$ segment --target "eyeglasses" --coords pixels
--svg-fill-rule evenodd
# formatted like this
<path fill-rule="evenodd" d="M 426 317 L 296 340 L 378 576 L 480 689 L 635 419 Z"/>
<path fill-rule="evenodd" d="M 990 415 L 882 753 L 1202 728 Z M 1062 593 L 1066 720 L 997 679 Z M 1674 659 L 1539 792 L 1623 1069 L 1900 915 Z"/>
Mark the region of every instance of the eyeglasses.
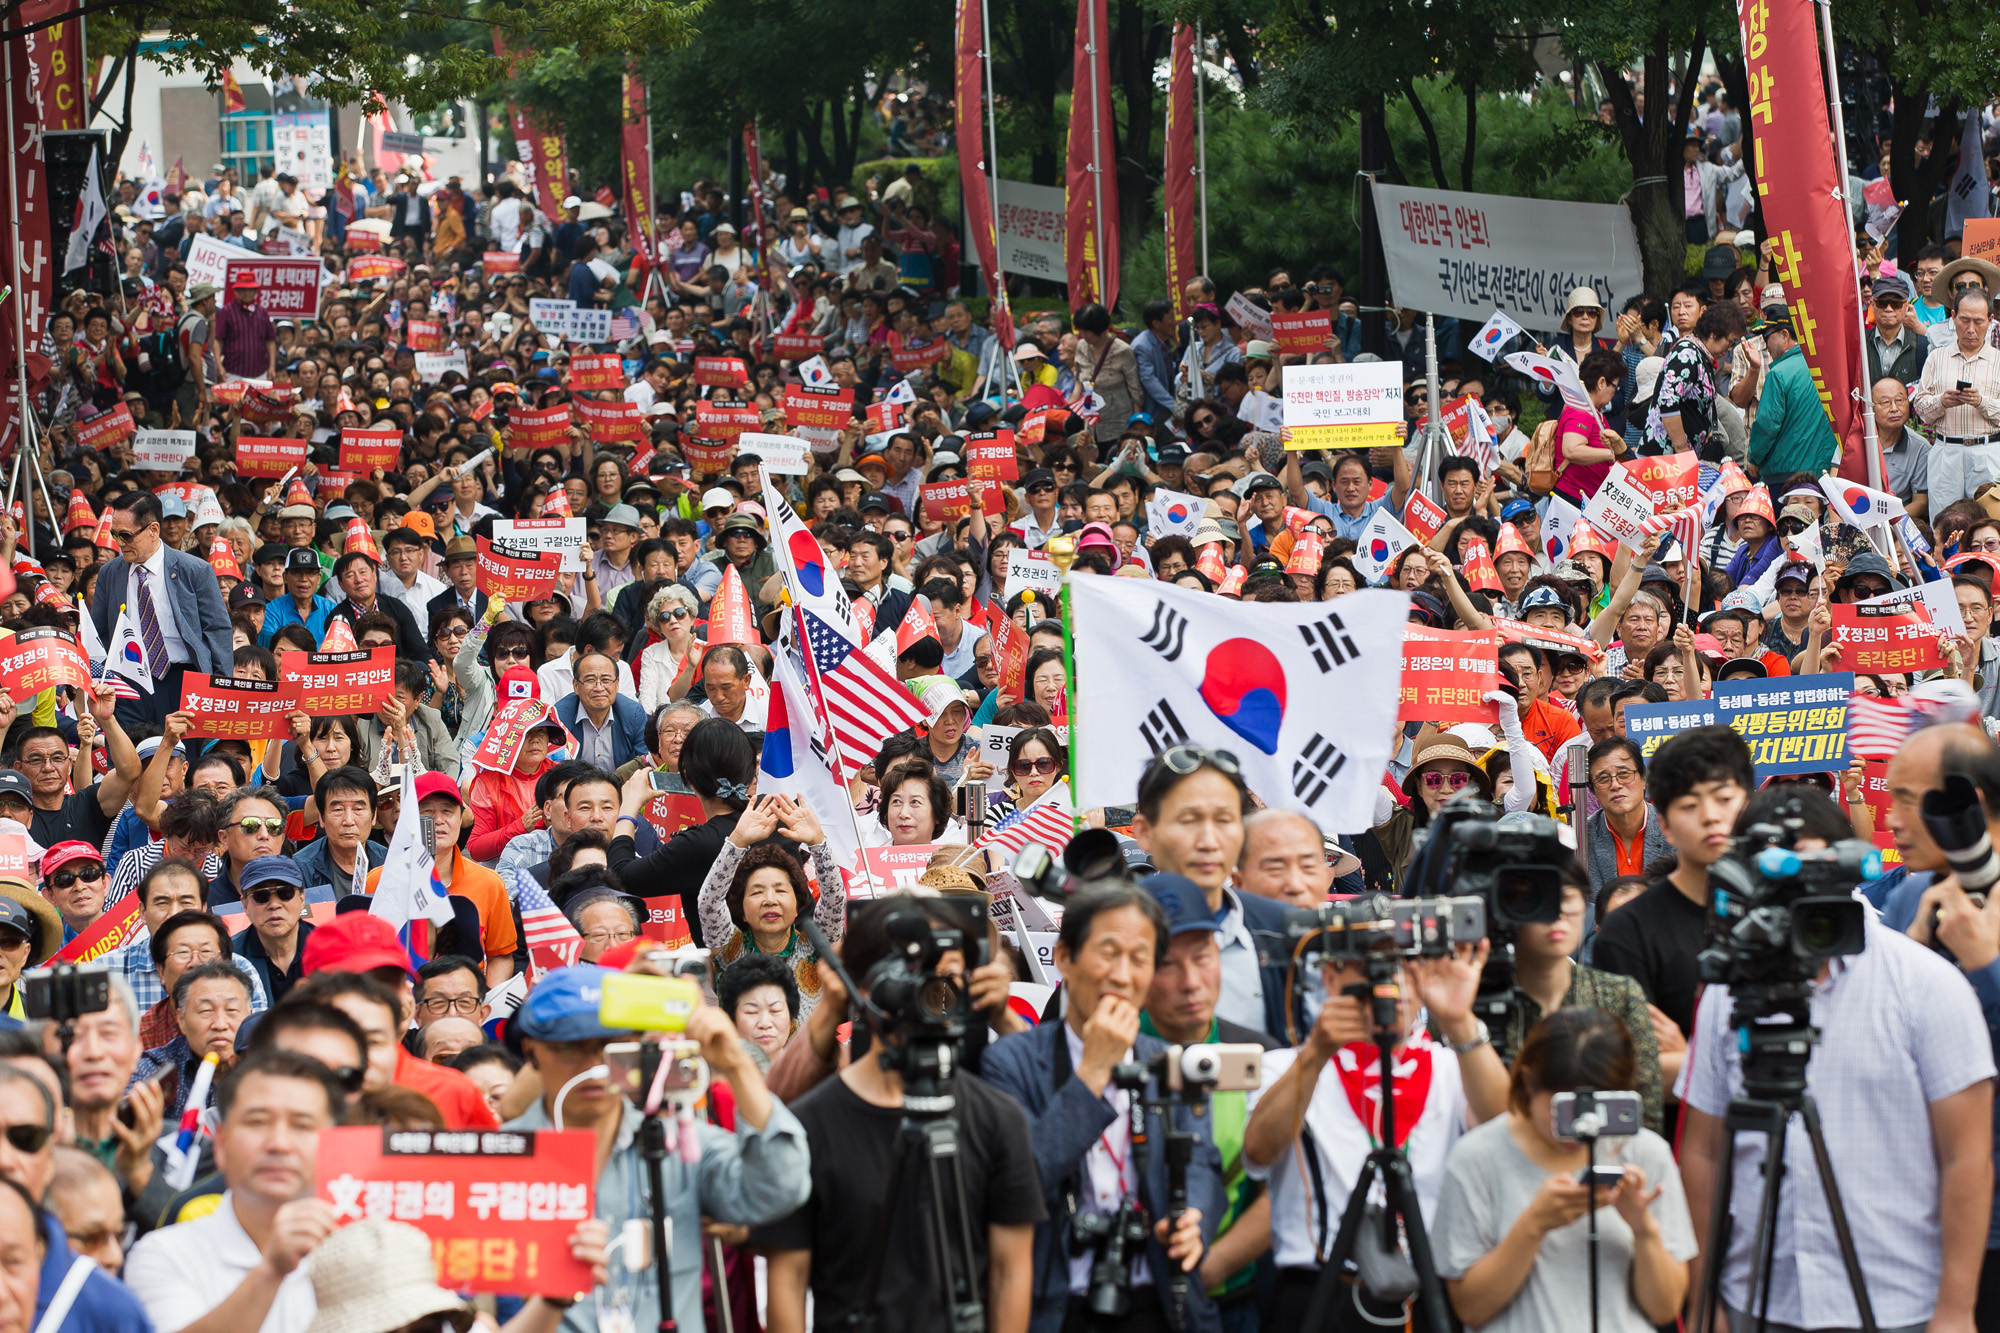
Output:
<path fill-rule="evenodd" d="M 1455 792 L 1467 785 L 1471 780 L 1471 774 L 1464 772 L 1454 772 L 1446 773 L 1431 771 L 1423 774 L 1423 785 L 1429 791 L 1439 791 L 1447 788 Z"/>
<path fill-rule="evenodd" d="M 122 1236 L 123 1228 L 103 1228 L 89 1231 L 71 1230 L 68 1235 L 72 1245 L 78 1248 L 80 1252 L 103 1248 Z"/>
<path fill-rule="evenodd" d="M 470 1017 L 476 1012 L 481 1002 L 476 996 L 431 996 L 419 1001 L 419 1007 L 430 1014 L 441 1016 L 453 1013 Z"/>
<path fill-rule="evenodd" d="M 105 872 L 102 865 L 90 865 L 77 870 L 61 870 L 50 876 L 47 881 L 49 886 L 58 889 L 67 889 L 79 882 L 94 883 L 103 879 Z"/>
<path fill-rule="evenodd" d="M 494 649 L 491 654 L 494 661 L 526 660 L 529 655 L 526 647 L 515 646 Z"/>
<path fill-rule="evenodd" d="M 367 1071 L 365 1066 L 349 1066 L 332 1067 L 331 1072 L 345 1093 L 351 1095 L 359 1093 L 364 1087 Z"/>
<path fill-rule="evenodd" d="M 1055 490 L 1055 487 L 1051 484 L 1045 482 L 1031 485 L 1026 488 L 1028 494 L 1046 493 Z"/>
<path fill-rule="evenodd" d="M 1049 776 L 1060 770 L 1060 762 L 1051 756 L 1038 759 L 1016 759 L 1009 764 L 1009 773 L 1018 778 L 1024 778 L 1030 775 Z"/>
<path fill-rule="evenodd" d="M 221 957 L 220 949 L 212 946 L 205 948 L 194 946 L 182 946 L 169 951 L 165 956 L 178 963 L 187 964 L 216 960 Z"/>
<path fill-rule="evenodd" d="M 260 830 L 273 837 L 282 835 L 286 822 L 282 819 L 260 819 L 256 817 L 245 817 L 236 825 L 245 836 L 255 836 Z"/>
<path fill-rule="evenodd" d="M 2000 537 L 1978 541 L 1969 541 L 1964 545 L 1964 550 L 1986 553 L 2000 553 Z"/>
<path fill-rule="evenodd" d="M 10 1146 L 17 1151 L 29 1155 L 39 1153 L 53 1135 L 50 1127 L 31 1123 L 6 1126 L 4 1136 Z"/>
<path fill-rule="evenodd" d="M 1621 787 L 1629 785 L 1639 780 L 1640 773 L 1632 767 L 1600 772 L 1591 776 L 1590 785 L 1594 788 Z"/>
<path fill-rule="evenodd" d="M 28 947 L 31 942 L 29 936 L 17 929 L 7 928 L 0 928 L 0 951 L 12 951 Z"/>
<path fill-rule="evenodd" d="M 1229 776 L 1240 776 L 1240 762 L 1231 751 L 1188 745 L 1178 745 L 1168 749 L 1159 756 L 1158 762 L 1177 775 L 1188 776 L 1204 766 L 1211 766 Z"/>
<path fill-rule="evenodd" d="M 274 899 L 281 903 L 289 903 L 301 894 L 301 890 L 295 886 L 288 885 L 275 888 L 260 888 L 248 891 L 244 896 L 259 906 L 269 905 Z"/>
<path fill-rule="evenodd" d="M 630 941 L 637 937 L 637 932 L 630 929 L 612 929 L 594 931 L 584 934 L 582 939 L 595 946 L 610 947 Z"/>

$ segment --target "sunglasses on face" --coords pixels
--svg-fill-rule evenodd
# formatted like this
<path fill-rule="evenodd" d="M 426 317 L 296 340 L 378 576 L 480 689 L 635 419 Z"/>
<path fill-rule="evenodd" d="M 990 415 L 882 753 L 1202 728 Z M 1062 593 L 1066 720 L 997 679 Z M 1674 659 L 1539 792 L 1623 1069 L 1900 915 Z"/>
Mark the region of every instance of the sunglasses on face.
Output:
<path fill-rule="evenodd" d="M 50 1139 L 52 1132 L 48 1126 L 32 1124 L 8 1125 L 4 1131 L 4 1137 L 13 1149 L 24 1154 L 32 1155 L 40 1152 Z"/>
<path fill-rule="evenodd" d="M 269 905 L 274 899 L 281 903 L 289 903 L 302 893 L 297 887 L 288 885 L 275 888 L 261 888 L 250 890 L 245 896 L 252 902 L 260 906 Z"/>
<path fill-rule="evenodd" d="M 1444 773 L 1433 771 L 1423 774 L 1423 784 L 1426 789 L 1432 791 L 1450 790 L 1456 792 L 1471 782 L 1471 774 L 1463 772 Z"/>
<path fill-rule="evenodd" d="M 1031 775 L 1049 776 L 1059 771 L 1060 764 L 1052 756 L 1037 759 L 1020 759 L 1012 761 L 1009 765 L 1009 773 L 1018 778 L 1024 778 Z"/>
<path fill-rule="evenodd" d="M 245 836 L 255 836 L 260 830 L 273 837 L 282 835 L 286 822 L 282 819 L 261 819 L 254 817 L 246 817 L 236 825 Z"/>
<path fill-rule="evenodd" d="M 0 928 L 0 951 L 12 951 L 28 947 L 30 943 L 29 937 L 17 929 L 9 928 Z"/>
<path fill-rule="evenodd" d="M 100 865 L 91 865 L 75 870 L 62 870 L 50 876 L 47 882 L 49 886 L 58 889 L 67 889 L 79 882 L 94 883 L 104 878 L 104 868 Z"/>
<path fill-rule="evenodd" d="M 492 657 L 494 661 L 526 660 L 528 656 L 527 649 L 516 646 L 494 650 Z"/>

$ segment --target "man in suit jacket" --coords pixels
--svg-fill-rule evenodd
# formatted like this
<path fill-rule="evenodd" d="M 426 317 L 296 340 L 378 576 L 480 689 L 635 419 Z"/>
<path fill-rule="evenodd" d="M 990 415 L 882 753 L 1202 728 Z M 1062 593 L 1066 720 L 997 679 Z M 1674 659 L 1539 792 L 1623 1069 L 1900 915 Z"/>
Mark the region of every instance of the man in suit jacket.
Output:
<path fill-rule="evenodd" d="M 1209 1119 L 1176 1102 L 1170 1109 L 1177 1127 L 1196 1135 L 1187 1177 L 1189 1209 L 1177 1223 L 1166 1215 L 1167 1175 L 1163 1152 L 1154 1146 L 1135 1156 L 1130 1134 L 1130 1092 L 1111 1085 L 1112 1068 L 1125 1061 L 1152 1062 L 1165 1044 L 1140 1033 L 1140 1016 L 1157 964 L 1168 950 L 1169 921 L 1157 900 L 1135 885 L 1116 883 L 1088 888 L 1070 900 L 1054 955 L 1068 1000 L 1064 1016 L 994 1043 L 983 1053 L 982 1076 L 1015 1097 L 1027 1111 L 1049 1219 L 1036 1227 L 1031 1333 L 1057 1333 L 1087 1295 L 1088 1253 L 1074 1264 L 1069 1247 L 1071 1213 L 1111 1213 L 1135 1193 L 1148 1216 L 1159 1218 L 1144 1254 L 1154 1284 L 1132 1289 L 1133 1319 L 1159 1322 L 1171 1275 L 1195 1268 L 1226 1206 L 1219 1156 L 1212 1140 Z M 1220 1333 L 1217 1309 L 1195 1277 L 1188 1288 L 1186 1333 Z M 1149 1144 L 1163 1145 L 1165 1128 L 1158 1113 L 1147 1113 Z M 1157 1077 L 1149 1077 L 1148 1096 L 1160 1096 Z"/>
<path fill-rule="evenodd" d="M 573 691 L 555 702 L 557 715 L 578 741 L 578 757 L 610 773 L 631 759 L 647 754 L 644 735 L 647 716 L 644 707 L 636 700 L 619 692 L 619 663 L 605 651 L 592 650 L 580 654 L 574 665 Z"/>
<path fill-rule="evenodd" d="M 180 710 L 182 674 L 189 669 L 216 677 L 233 675 L 233 647 L 229 612 L 212 568 L 202 559 L 168 547 L 161 538 L 161 505 L 151 492 L 129 493 L 114 503 L 110 532 L 118 543 L 119 555 L 102 568 L 95 586 L 90 615 L 101 641 L 110 645 L 120 608 L 130 606 L 133 623 L 148 657 L 154 684 L 152 693 L 118 701 L 115 715 L 123 727 L 142 722 L 157 728 L 169 713 Z"/>
<path fill-rule="evenodd" d="M 392 239 L 413 238 L 420 248 L 427 244 L 432 225 L 432 214 L 428 201 L 419 196 L 416 178 L 406 174 L 398 178 L 400 189 L 389 201 L 392 210 Z"/>
<path fill-rule="evenodd" d="M 488 594 L 476 588 L 476 543 L 474 537 L 455 537 L 447 543 L 444 565 L 448 588 L 431 599 L 427 606 L 428 625 L 436 625 L 440 616 L 455 608 L 468 612 L 475 627 L 487 608 Z"/>

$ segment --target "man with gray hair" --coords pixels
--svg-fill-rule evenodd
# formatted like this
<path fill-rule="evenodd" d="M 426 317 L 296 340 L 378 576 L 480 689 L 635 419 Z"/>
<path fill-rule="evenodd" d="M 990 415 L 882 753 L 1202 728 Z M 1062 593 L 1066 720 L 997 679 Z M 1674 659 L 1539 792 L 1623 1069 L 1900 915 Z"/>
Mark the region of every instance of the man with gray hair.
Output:
<path fill-rule="evenodd" d="M 1244 820 L 1244 838 L 1234 881 L 1238 890 L 1284 902 L 1290 908 L 1314 908 L 1327 899 L 1335 874 L 1319 829 L 1313 821 L 1298 813 L 1273 808 L 1257 811 Z"/>
<path fill-rule="evenodd" d="M 637 937 L 643 924 L 643 912 L 638 902 L 628 895 L 607 887 L 588 889 L 569 900 L 564 907 L 565 913 L 583 940 L 578 962 L 595 963 L 607 950 Z"/>
<path fill-rule="evenodd" d="M 140 1009 L 129 980 L 115 973 L 109 979 L 111 1002 L 103 1011 L 78 1016 L 67 1058 L 75 1144 L 115 1173 L 133 1198 L 143 1193 L 154 1172 L 152 1148 L 162 1131 L 165 1098 L 160 1084 L 150 1081 L 133 1084 L 132 1079 L 143 1050 L 138 1037 Z M 122 1122 L 117 1114 L 130 1086 L 131 1123 Z"/>
<path fill-rule="evenodd" d="M 1967 287 L 1953 297 L 1951 315 L 1954 342 L 1930 351 L 1911 401 L 1917 416 L 1933 431 L 1929 507 L 1934 514 L 2000 478 L 2000 351 L 1991 346 L 1988 336 L 1993 300 L 1983 288 Z"/>

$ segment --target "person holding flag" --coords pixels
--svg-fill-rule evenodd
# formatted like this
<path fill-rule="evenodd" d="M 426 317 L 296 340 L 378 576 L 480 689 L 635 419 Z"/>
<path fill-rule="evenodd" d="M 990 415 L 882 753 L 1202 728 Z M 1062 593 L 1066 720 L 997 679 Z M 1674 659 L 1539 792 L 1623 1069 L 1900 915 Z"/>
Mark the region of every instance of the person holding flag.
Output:
<path fill-rule="evenodd" d="M 410 955 L 435 956 L 428 937 L 435 929 L 457 920 L 446 897 L 465 898 L 477 912 L 484 965 L 489 987 L 497 987 L 513 976 L 519 939 L 508 894 L 498 875 L 467 856 L 458 846 L 466 808 L 456 782 L 442 772 L 415 773 L 415 765 L 405 763 L 396 825 L 384 864 L 368 872 L 366 888 L 376 898 L 369 911 L 395 929 Z M 436 837 L 432 847 L 421 846 L 419 816 L 432 819 Z"/>

